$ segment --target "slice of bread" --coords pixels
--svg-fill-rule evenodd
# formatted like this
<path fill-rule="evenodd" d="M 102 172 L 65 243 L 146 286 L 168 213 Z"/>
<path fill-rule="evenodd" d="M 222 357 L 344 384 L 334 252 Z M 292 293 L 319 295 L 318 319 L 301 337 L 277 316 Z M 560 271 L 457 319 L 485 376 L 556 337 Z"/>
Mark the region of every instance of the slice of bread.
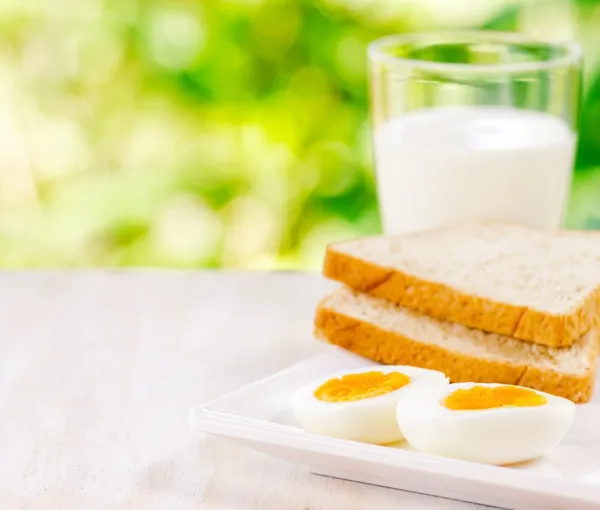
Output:
<path fill-rule="evenodd" d="M 363 238 L 330 245 L 327 250 L 323 271 L 325 276 L 372 296 L 383 298 L 421 314 L 479 329 L 549 346 L 568 346 L 589 330 L 596 320 L 600 306 L 600 236 L 577 232 L 544 232 L 516 225 L 489 223 L 478 223 L 402 236 Z"/>
<path fill-rule="evenodd" d="M 588 402 L 592 396 L 599 343 L 596 327 L 568 348 L 553 348 L 481 331 L 419 315 L 383 300 L 342 288 L 329 296 L 319 304 L 315 321 L 315 333 L 318 338 L 370 359 L 386 364 L 405 364 L 445 372 L 452 382 L 484 382 L 514 384 L 540 390 L 569 399 L 577 403 Z"/>

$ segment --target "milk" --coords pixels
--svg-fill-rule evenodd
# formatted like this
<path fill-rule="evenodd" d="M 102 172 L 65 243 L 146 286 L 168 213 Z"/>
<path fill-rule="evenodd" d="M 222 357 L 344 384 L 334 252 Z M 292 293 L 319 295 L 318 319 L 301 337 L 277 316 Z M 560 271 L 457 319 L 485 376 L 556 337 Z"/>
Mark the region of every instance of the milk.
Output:
<path fill-rule="evenodd" d="M 544 229 L 558 228 L 561 224 L 570 188 L 576 137 L 565 122 L 547 114 L 504 107 L 446 107 L 408 113 L 377 127 L 374 134 L 375 162 L 382 222 L 386 233 L 402 233 L 475 219 L 490 219 L 514 221 Z"/>

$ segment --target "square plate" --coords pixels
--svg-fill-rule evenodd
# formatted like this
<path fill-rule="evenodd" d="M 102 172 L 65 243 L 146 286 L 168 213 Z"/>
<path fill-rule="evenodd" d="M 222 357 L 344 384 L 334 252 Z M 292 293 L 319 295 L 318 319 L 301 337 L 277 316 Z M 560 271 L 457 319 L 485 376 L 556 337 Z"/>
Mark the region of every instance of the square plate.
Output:
<path fill-rule="evenodd" d="M 365 367 L 377 364 L 332 346 L 326 352 L 210 402 L 190 411 L 190 426 L 197 430 L 231 439 L 291 462 L 307 466 L 313 473 L 366 483 L 516 510 L 559 509 L 600 510 L 600 400 L 597 390 L 595 400 L 589 404 L 577 406 L 575 421 L 567 437 L 544 458 L 512 467 L 497 467 L 417 453 L 406 446 L 393 447 L 372 445 L 325 437 L 304 432 L 295 422 L 289 406 L 292 395 L 300 387 L 314 379 L 335 371 Z"/>

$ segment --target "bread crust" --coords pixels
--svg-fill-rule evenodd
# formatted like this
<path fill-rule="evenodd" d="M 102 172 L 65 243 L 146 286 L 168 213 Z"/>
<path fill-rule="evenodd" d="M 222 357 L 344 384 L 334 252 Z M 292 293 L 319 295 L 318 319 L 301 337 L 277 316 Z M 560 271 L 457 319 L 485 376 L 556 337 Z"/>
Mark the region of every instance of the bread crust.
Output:
<path fill-rule="evenodd" d="M 315 319 L 315 335 L 320 339 L 341 347 L 356 354 L 384 364 L 403 364 L 445 372 L 452 382 L 479 382 L 513 384 L 528 387 L 566 398 L 576 403 L 586 403 L 592 398 L 598 349 L 597 332 L 591 340 L 593 344 L 590 351 L 593 355 L 588 372 L 582 375 L 561 373 L 550 369 L 542 369 L 531 365 L 492 360 L 474 357 L 452 351 L 437 345 L 428 344 L 401 334 L 381 328 L 373 324 L 341 313 L 327 307 L 326 302 L 322 302 L 318 307 Z"/>
<path fill-rule="evenodd" d="M 596 321 L 600 307 L 600 287 L 586 298 L 582 304 L 566 314 L 553 314 L 503 302 L 467 294 L 447 285 L 415 276 L 392 268 L 380 266 L 336 250 L 334 246 L 328 246 L 326 253 L 323 269 L 324 276 L 342 283 L 354 290 L 378 297 L 421 314 L 488 332 L 495 333 L 534 343 L 555 347 L 563 347 L 571 345 L 589 331 Z"/>

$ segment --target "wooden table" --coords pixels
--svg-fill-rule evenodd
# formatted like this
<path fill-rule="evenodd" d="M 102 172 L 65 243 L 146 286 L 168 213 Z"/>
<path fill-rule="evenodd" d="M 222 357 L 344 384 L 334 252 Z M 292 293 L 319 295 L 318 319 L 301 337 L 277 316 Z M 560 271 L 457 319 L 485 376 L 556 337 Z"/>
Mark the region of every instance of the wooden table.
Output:
<path fill-rule="evenodd" d="M 309 475 L 304 469 L 217 438 L 189 434 L 187 422 L 188 409 L 312 355 L 322 348 L 311 337 L 312 317 L 316 303 L 333 285 L 314 275 L 291 274 L 90 271 L 86 272 L 30 272 L 0 273 L 0 510 L 83 510 L 110 509 L 177 510 L 200 509 L 229 510 L 408 509 L 476 509 L 475 505 Z"/>

